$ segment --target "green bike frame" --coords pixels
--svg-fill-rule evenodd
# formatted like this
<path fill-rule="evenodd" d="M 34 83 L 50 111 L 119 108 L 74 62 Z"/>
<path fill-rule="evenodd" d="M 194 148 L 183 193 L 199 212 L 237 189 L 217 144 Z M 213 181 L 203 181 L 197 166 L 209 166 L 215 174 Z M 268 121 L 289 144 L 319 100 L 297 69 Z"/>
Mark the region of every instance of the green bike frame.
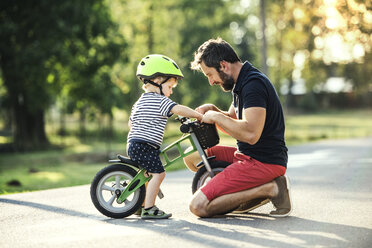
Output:
<path fill-rule="evenodd" d="M 181 138 L 169 145 L 161 151 L 160 155 L 163 159 L 165 161 L 164 168 L 166 168 L 174 163 L 196 151 L 198 151 L 201 157 L 203 162 L 207 169 L 211 174 L 212 178 L 214 173 L 212 173 L 205 153 L 196 137 L 195 133 L 190 133 Z M 141 168 L 137 174 L 117 199 L 117 203 L 121 204 L 134 192 L 151 179 L 151 176 L 146 175 L 146 170 Z M 168 151 L 174 147 L 176 147 L 179 153 L 179 156 L 171 160 L 167 155 L 167 151 Z M 192 144 L 192 150 L 185 153 L 181 147 L 181 143 L 187 141 Z"/>

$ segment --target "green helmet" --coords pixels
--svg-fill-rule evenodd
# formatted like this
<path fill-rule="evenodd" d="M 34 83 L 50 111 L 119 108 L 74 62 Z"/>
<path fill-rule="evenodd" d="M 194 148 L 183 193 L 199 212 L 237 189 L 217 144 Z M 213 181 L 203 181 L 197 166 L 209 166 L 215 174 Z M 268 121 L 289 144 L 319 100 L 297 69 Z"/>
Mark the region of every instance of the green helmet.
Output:
<path fill-rule="evenodd" d="M 181 71 L 176 63 L 170 58 L 166 56 L 158 54 L 152 54 L 143 58 L 138 65 L 136 75 L 138 77 L 142 80 L 145 79 L 151 79 L 160 76 L 171 77 L 182 78 L 184 77 Z"/>

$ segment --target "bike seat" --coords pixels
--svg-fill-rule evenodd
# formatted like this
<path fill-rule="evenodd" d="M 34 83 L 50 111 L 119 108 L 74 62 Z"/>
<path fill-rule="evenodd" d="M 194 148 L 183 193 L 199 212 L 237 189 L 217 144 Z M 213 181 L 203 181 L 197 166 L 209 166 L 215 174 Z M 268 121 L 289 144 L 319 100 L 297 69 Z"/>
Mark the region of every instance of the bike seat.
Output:
<path fill-rule="evenodd" d="M 117 157 L 120 161 L 120 162 L 132 165 L 138 168 L 141 168 L 141 166 L 137 163 L 129 158 L 121 155 L 117 155 Z"/>

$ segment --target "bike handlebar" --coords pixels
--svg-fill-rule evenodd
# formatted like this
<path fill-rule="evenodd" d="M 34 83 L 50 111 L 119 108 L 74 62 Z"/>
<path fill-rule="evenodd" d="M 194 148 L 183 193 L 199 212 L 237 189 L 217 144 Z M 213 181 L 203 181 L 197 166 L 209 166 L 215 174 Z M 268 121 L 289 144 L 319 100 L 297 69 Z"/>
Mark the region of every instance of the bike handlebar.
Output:
<path fill-rule="evenodd" d="M 195 127 L 200 126 L 201 123 L 199 121 L 195 120 L 196 121 L 191 121 L 190 118 L 184 117 L 178 117 L 175 119 L 181 122 L 180 131 L 183 133 L 190 133 L 192 131 L 191 128 L 191 127 Z"/>

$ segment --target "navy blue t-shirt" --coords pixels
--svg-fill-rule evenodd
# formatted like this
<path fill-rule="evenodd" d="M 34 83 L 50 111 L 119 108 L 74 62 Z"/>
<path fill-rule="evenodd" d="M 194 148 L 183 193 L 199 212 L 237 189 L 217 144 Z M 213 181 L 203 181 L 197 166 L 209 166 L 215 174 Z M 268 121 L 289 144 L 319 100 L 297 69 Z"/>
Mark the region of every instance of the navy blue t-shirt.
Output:
<path fill-rule="evenodd" d="M 279 98 L 274 87 L 268 78 L 262 73 L 248 62 L 246 61 L 243 65 L 234 88 L 232 92 L 233 96 L 233 102 L 237 118 L 242 119 L 244 109 L 252 107 L 262 107 L 266 109 L 266 118 L 263 130 L 260 138 L 256 144 L 252 145 L 238 140 L 237 143 L 239 151 L 261 162 L 266 163 L 281 165 L 285 167 L 287 166 L 288 157 L 287 152 L 288 150 L 286 146 L 284 137 L 285 127 L 283 112 Z"/>

